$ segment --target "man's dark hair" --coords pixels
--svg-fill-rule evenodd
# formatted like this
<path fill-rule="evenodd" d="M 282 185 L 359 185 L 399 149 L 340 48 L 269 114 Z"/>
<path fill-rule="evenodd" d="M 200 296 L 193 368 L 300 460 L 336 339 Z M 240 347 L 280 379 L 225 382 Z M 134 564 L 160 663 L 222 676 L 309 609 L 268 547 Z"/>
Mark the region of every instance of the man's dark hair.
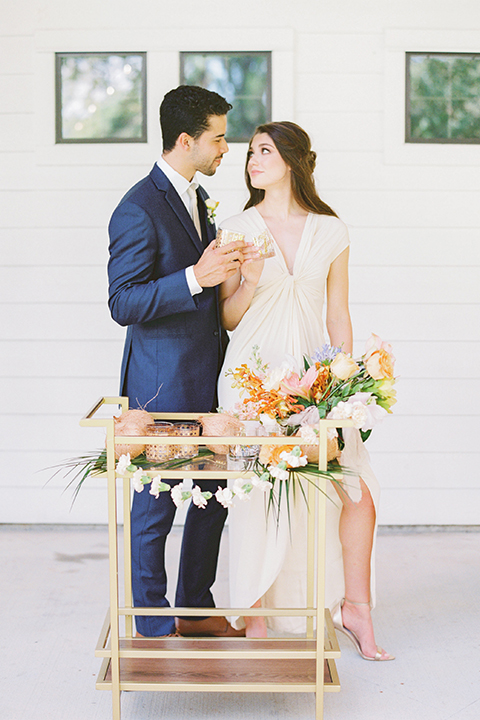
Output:
<path fill-rule="evenodd" d="M 162 134 L 164 152 L 172 151 L 180 134 L 184 132 L 196 139 L 209 127 L 209 117 L 213 115 L 221 116 L 226 114 L 233 107 L 223 97 L 216 93 L 197 86 L 182 85 L 166 94 L 160 106 L 160 122 Z"/>

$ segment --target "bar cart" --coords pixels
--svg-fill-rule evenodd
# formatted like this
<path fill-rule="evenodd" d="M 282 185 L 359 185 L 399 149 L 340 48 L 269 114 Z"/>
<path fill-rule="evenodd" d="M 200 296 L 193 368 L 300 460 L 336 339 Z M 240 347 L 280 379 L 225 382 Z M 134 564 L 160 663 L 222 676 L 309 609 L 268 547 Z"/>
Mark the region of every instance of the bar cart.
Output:
<path fill-rule="evenodd" d="M 324 608 L 325 513 L 326 496 L 308 483 L 307 603 L 307 608 L 208 608 L 209 615 L 222 616 L 293 616 L 306 618 L 306 637 L 301 639 L 283 638 L 261 639 L 197 637 L 138 638 L 133 633 L 133 617 L 137 615 L 204 616 L 205 608 L 133 608 L 131 584 L 130 535 L 131 484 L 129 475 L 121 479 L 116 477 L 115 444 L 163 445 L 168 444 L 194 445 L 231 444 L 291 444 L 291 437 L 205 437 L 115 436 L 113 417 L 95 417 L 103 405 L 120 406 L 123 413 L 128 409 L 128 397 L 104 397 L 99 399 L 80 422 L 81 426 L 106 428 L 106 445 L 108 498 L 109 569 L 110 606 L 95 651 L 97 657 L 103 658 L 96 685 L 97 689 L 112 691 L 113 720 L 121 720 L 121 691 L 231 692 L 314 692 L 316 696 L 316 720 L 322 720 L 324 693 L 340 691 L 340 685 L 335 663 L 340 651 L 329 610 Z M 207 461 L 175 470 L 161 470 L 162 479 L 223 479 L 253 476 L 248 472 L 231 471 L 216 457 L 210 468 Z M 119 589 L 119 539 L 117 531 L 117 484 L 123 484 L 124 560 L 123 564 L 124 592 L 121 599 Z M 327 428 L 351 425 L 351 420 L 322 420 L 319 424 L 319 469 L 327 469 Z M 198 419 L 199 415 L 191 413 L 151 413 L 152 420 L 176 422 Z M 318 485 L 325 491 L 326 479 L 319 476 Z M 159 471 L 149 470 L 148 475 L 155 476 Z"/>

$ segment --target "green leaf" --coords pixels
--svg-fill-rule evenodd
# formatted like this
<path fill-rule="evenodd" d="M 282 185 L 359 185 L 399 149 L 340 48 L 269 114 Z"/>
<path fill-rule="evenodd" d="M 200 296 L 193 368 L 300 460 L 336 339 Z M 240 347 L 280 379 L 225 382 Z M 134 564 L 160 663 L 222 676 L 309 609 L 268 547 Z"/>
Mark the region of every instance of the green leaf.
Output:
<path fill-rule="evenodd" d="M 372 431 L 370 428 L 369 430 L 365 431 L 360 430 L 360 434 L 363 442 L 365 443 L 368 438 L 369 438 Z"/>

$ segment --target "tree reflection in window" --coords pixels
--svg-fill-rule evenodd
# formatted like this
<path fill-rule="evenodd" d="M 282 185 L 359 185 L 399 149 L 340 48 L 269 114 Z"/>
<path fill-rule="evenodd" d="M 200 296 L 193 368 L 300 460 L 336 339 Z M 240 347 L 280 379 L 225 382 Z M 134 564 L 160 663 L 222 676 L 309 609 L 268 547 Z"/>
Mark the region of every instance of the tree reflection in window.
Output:
<path fill-rule="evenodd" d="M 424 53 L 407 53 L 407 108 L 406 141 L 414 143 L 424 142 L 449 143 L 480 143 L 480 54 Z"/>
<path fill-rule="evenodd" d="M 271 52 L 213 52 L 209 53 L 183 52 L 181 56 L 181 80 L 184 84 L 197 85 L 218 93 L 234 106 L 227 116 L 227 140 L 231 142 L 248 142 L 257 125 L 271 121 Z"/>
<path fill-rule="evenodd" d="M 107 142 L 146 142 L 146 64 L 145 53 L 56 53 L 56 143 Z"/>

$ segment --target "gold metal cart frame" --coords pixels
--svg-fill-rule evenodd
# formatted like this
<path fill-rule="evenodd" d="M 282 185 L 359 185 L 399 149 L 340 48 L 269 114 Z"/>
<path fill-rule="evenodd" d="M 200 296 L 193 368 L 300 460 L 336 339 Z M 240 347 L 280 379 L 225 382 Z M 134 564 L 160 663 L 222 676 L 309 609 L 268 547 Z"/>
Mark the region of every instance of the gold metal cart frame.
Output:
<path fill-rule="evenodd" d="M 115 444 L 265 444 L 292 444 L 289 437 L 182 437 L 143 437 L 115 436 L 113 418 L 93 417 L 103 405 L 119 405 L 124 413 L 128 408 L 128 397 L 102 397 L 79 422 L 83 426 L 106 427 L 107 470 L 108 502 L 110 606 L 94 653 L 103 659 L 96 685 L 97 689 L 112 691 L 113 720 L 120 720 L 121 709 L 120 700 L 122 691 L 272 692 L 316 692 L 316 720 L 323 720 L 323 692 L 336 692 L 341 689 L 334 659 L 341 657 L 329 609 L 324 609 L 325 583 L 324 579 L 326 488 L 326 478 L 318 477 L 319 492 L 308 482 L 308 499 L 310 511 L 308 515 L 307 576 L 307 608 L 208 608 L 209 616 L 306 616 L 306 639 L 187 638 L 137 638 L 133 636 L 133 615 L 205 616 L 205 608 L 171 608 L 133 607 L 131 580 L 130 474 L 118 482 L 123 482 L 124 534 L 124 599 L 120 605 L 118 574 L 119 539 L 117 531 L 117 481 L 115 469 Z M 223 479 L 253 476 L 249 471 L 179 470 L 145 471 L 148 475 L 171 479 Z M 323 420 L 319 424 L 319 468 L 325 470 L 327 466 L 327 428 L 351 425 L 351 421 Z M 200 414 L 186 413 L 151 413 L 153 419 L 173 420 L 196 419 Z M 120 616 L 124 616 L 125 636 L 120 636 Z M 315 633 L 314 628 L 325 628 L 324 632 Z"/>

